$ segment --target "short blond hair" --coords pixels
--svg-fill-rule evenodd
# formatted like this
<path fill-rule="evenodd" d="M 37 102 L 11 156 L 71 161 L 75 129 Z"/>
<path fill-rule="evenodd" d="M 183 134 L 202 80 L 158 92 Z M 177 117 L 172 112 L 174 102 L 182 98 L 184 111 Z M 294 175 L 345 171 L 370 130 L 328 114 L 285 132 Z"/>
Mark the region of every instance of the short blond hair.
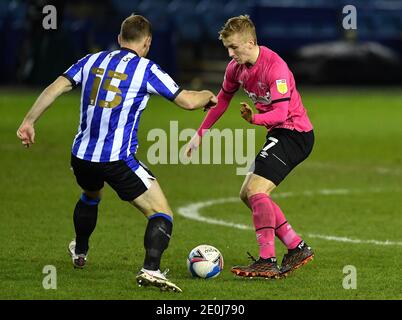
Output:
<path fill-rule="evenodd" d="M 128 17 L 122 22 L 121 26 L 120 35 L 123 41 L 128 41 L 128 42 L 140 40 L 147 36 L 152 36 L 152 29 L 151 24 L 144 16 L 138 15 L 133 14 Z"/>
<path fill-rule="evenodd" d="M 241 15 L 239 16 L 233 17 L 227 20 L 225 24 L 219 32 L 219 40 L 225 39 L 235 34 L 245 34 L 251 36 L 257 45 L 257 39 L 256 32 L 254 24 L 248 15 Z"/>

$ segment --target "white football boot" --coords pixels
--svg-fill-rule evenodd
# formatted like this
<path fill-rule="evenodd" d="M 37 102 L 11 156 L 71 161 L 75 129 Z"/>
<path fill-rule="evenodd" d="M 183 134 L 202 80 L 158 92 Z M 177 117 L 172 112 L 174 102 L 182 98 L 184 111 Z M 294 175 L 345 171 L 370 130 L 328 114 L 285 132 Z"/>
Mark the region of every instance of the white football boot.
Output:
<path fill-rule="evenodd" d="M 160 288 L 161 291 L 165 291 L 182 292 L 182 290 L 176 285 L 167 279 L 166 275 L 169 270 L 165 270 L 163 273 L 159 270 L 153 271 L 154 270 L 149 270 L 142 268 L 135 278 L 139 286 L 154 286 Z"/>
<path fill-rule="evenodd" d="M 68 251 L 72 259 L 72 261 L 75 269 L 76 268 L 80 268 L 80 269 L 84 268 L 85 265 L 87 260 L 87 255 L 89 254 L 76 254 L 75 252 L 76 242 L 74 238 L 69 244 L 68 249 Z"/>

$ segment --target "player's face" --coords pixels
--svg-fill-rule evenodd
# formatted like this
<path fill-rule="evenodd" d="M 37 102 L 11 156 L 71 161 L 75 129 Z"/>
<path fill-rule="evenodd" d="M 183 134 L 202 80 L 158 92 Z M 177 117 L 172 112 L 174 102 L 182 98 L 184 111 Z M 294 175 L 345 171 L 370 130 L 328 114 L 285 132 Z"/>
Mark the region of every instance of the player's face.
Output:
<path fill-rule="evenodd" d="M 228 50 L 229 57 L 235 60 L 239 64 L 244 64 L 249 62 L 251 50 L 254 45 L 253 42 L 243 35 L 241 34 L 234 34 L 222 40 L 223 44 Z"/>

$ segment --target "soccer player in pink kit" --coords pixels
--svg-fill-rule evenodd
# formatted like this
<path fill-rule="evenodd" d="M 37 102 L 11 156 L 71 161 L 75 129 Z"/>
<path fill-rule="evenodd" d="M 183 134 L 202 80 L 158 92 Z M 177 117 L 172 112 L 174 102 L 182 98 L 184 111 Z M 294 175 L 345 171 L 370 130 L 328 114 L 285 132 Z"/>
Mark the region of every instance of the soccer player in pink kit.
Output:
<path fill-rule="evenodd" d="M 251 124 L 266 127 L 268 131 L 266 142 L 257 156 L 241 188 L 240 198 L 251 209 L 259 250 L 259 258 L 247 266 L 235 266 L 230 270 L 237 275 L 244 277 L 255 277 L 276 278 L 284 276 L 313 259 L 314 253 L 293 229 L 276 203 L 271 199 L 270 194 L 289 173 L 311 153 L 314 142 L 313 127 L 308 117 L 296 87 L 294 78 L 286 63 L 274 52 L 266 47 L 257 45 L 255 27 L 248 15 L 242 15 L 228 20 L 219 34 L 222 41 L 232 59 L 227 67 L 223 84 L 218 96 L 218 105 L 209 111 L 196 134 L 189 143 L 186 150 L 188 157 L 201 142 L 201 137 L 221 116 L 226 110 L 235 93 L 241 86 L 253 102 L 258 113 L 254 113 L 251 107 L 242 101 L 240 109 L 242 117 Z M 277 264 L 275 249 L 275 234 L 284 244 L 288 250 L 282 261 L 280 270 Z"/>

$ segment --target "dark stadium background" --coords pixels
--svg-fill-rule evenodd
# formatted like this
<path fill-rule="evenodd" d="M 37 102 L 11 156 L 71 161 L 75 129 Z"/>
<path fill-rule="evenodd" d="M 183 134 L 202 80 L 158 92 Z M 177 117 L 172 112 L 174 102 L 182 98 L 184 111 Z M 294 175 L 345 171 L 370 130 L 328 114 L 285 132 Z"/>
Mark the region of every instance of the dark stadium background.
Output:
<path fill-rule="evenodd" d="M 247 13 L 254 21 L 257 29 L 259 43 L 266 45 L 276 51 L 288 62 L 296 77 L 298 84 L 397 84 L 402 82 L 401 62 L 402 50 L 402 0 L 361 0 L 357 1 L 339 0 L 254 0 L 250 1 L 238 0 L 172 0 L 121 0 L 89 1 L 0 0 L 0 40 L 2 47 L 0 54 L 1 84 L 43 85 L 48 83 L 77 60 L 88 53 L 117 47 L 116 37 L 122 20 L 132 12 L 146 16 L 153 23 L 154 37 L 149 57 L 158 63 L 181 84 L 190 84 L 196 88 L 206 85 L 219 85 L 228 59 L 227 54 L 218 38 L 218 31 L 229 17 Z M 41 8 L 51 3 L 57 7 L 57 30 L 44 30 L 42 26 L 44 15 Z M 346 30 L 342 29 L 343 6 L 353 4 L 357 10 L 357 30 Z"/>

